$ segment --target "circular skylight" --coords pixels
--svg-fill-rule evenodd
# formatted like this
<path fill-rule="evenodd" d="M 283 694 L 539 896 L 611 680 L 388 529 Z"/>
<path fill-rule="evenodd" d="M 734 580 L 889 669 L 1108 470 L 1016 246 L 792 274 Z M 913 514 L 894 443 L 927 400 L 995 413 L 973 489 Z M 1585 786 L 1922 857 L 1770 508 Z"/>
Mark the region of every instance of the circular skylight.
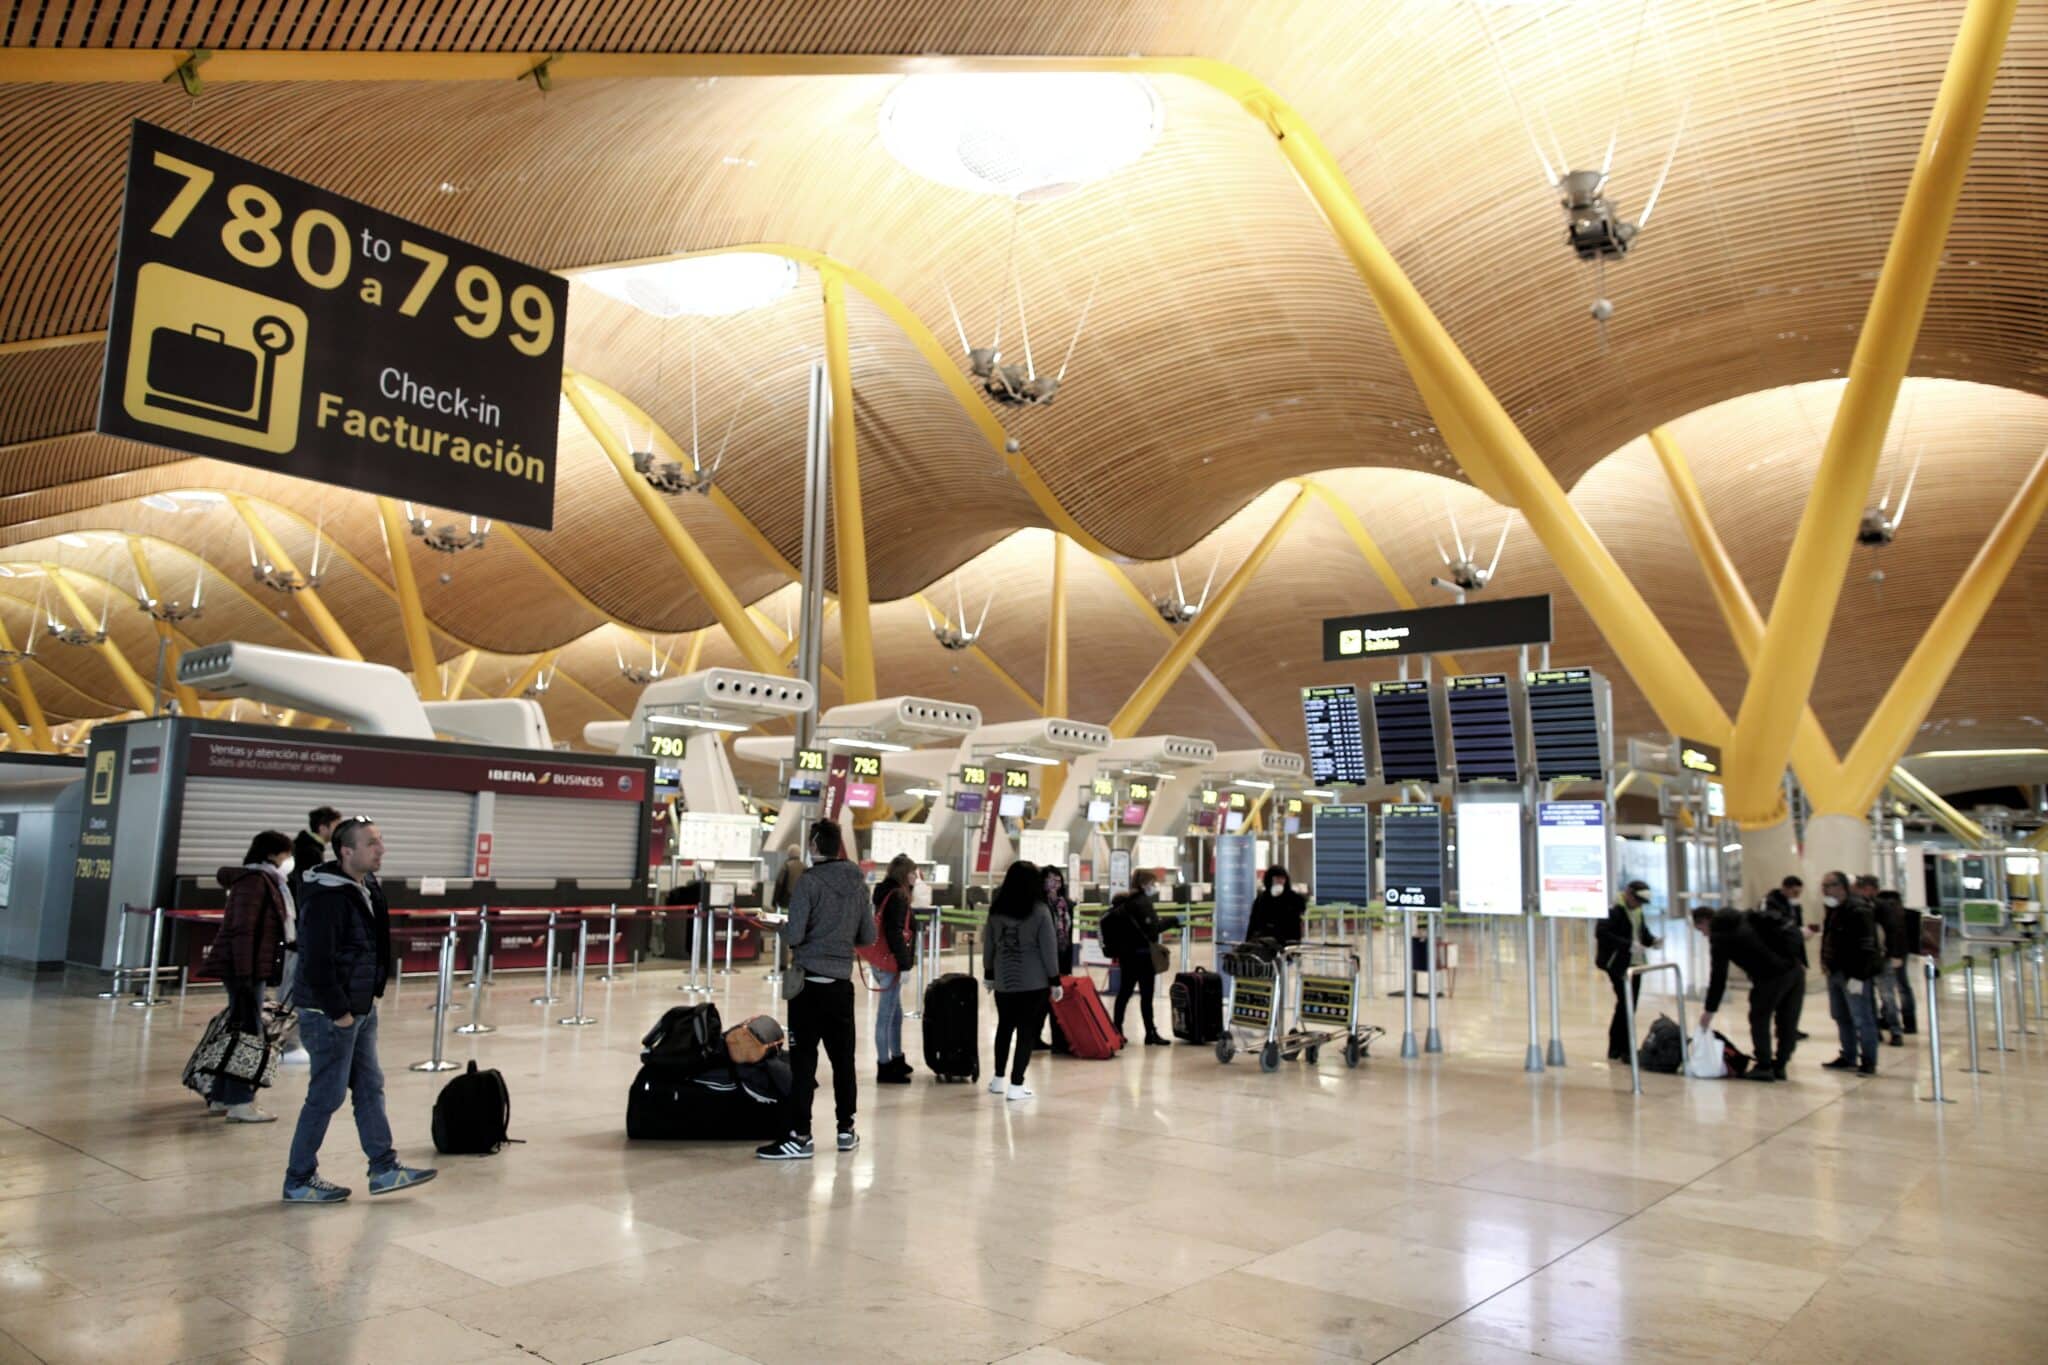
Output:
<path fill-rule="evenodd" d="M 1158 138 L 1163 122 L 1161 105 L 1149 82 L 1121 73 L 1012 72 L 912 76 L 902 81 L 883 103 L 878 124 L 883 145 L 904 166 L 923 177 L 959 189 L 1023 199 L 1046 198 L 1104 178 L 1139 160 Z"/>
<path fill-rule="evenodd" d="M 596 270 L 575 275 L 576 281 L 652 316 L 667 319 L 683 316 L 715 317 L 744 313 L 777 301 L 795 288 L 800 271 L 795 260 L 763 252 L 729 252 L 653 263 Z"/>

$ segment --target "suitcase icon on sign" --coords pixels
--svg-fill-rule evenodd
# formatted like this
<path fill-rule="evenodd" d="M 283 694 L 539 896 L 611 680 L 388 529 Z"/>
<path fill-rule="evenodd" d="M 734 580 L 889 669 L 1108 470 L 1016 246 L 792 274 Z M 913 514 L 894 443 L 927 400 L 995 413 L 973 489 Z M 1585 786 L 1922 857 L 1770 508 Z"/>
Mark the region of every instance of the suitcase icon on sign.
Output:
<path fill-rule="evenodd" d="M 123 405 L 131 418 L 276 452 L 292 449 L 296 438 L 305 353 L 306 315 L 294 305 L 154 262 L 140 270 Z"/>

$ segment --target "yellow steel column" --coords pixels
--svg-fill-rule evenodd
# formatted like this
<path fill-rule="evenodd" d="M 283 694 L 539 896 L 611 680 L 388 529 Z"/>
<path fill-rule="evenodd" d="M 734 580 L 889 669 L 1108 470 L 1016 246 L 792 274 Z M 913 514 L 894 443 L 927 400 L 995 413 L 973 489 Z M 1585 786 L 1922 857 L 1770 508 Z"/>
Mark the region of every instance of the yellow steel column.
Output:
<path fill-rule="evenodd" d="M 155 713 L 156 699 L 154 689 L 140 676 L 110 636 L 97 646 L 112 671 L 137 708 L 146 715 Z M 101 623 L 66 577 L 63 568 L 53 563 L 43 565 L 45 576 L 64 600 L 80 629 L 90 632 L 98 630 Z"/>
<path fill-rule="evenodd" d="M 25 720 L 29 726 L 31 747 L 40 752 L 54 752 L 54 745 L 45 714 L 34 691 L 28 672 L 28 661 L 24 659 L 12 665 L 11 669 L 15 694 Z M 4 620 L 0 618 L 0 647 L 12 653 L 16 648 Z"/>
<path fill-rule="evenodd" d="M 1830 807 L 1816 801 L 1818 813 L 1855 813 L 1867 811 L 1883 787 L 1890 769 L 1904 754 L 2048 507 L 2048 451 L 2044 451 L 1871 715 L 1847 757 L 1838 802 Z"/>
<path fill-rule="evenodd" d="M 1666 476 L 1683 529 L 1708 582 L 1728 630 L 1746 665 L 1752 665 L 1764 634 L 1764 620 L 1711 521 L 1689 464 L 1667 429 L 1656 426 L 1647 436 Z M 1819 807 L 1831 804 L 1840 783 L 1840 762 L 1810 705 L 1804 708 L 1794 737 L 1793 766 L 1810 799 Z M 1765 822 L 1782 807 L 1782 794 L 1773 798 L 1770 811 L 1760 810 L 1738 817 L 1752 823 Z"/>
<path fill-rule="evenodd" d="M 4 700 L 0 700 L 0 727 L 4 727 L 6 746 L 9 750 L 29 747 L 28 742 L 23 736 L 21 723 L 11 709 L 7 707 Z"/>
<path fill-rule="evenodd" d="M 1047 620 L 1045 673 L 1042 708 L 1046 715 L 1065 717 L 1068 713 L 1068 610 L 1065 560 L 1066 538 L 1055 530 L 1052 545 L 1052 581 Z"/>
<path fill-rule="evenodd" d="M 1728 803 L 1734 811 L 1753 809 L 1767 801 L 1789 754 L 1797 721 L 1819 667 L 1901 380 L 1907 369 L 2016 6 L 2016 0 L 1969 0 L 1850 366 L 1849 375 L 1786 565 L 1728 749 Z"/>
<path fill-rule="evenodd" d="M 1304 480 L 1302 484 L 1327 505 L 1379 580 L 1400 607 L 1410 610 L 1418 608 L 1417 600 L 1405 586 L 1364 524 L 1344 501 L 1330 488 L 1313 480 Z M 1441 654 L 1434 656 L 1449 676 L 1463 672 L 1454 655 Z"/>
<path fill-rule="evenodd" d="M 538 679 L 539 675 L 554 662 L 559 653 L 559 649 L 550 649 L 537 654 L 508 687 L 503 694 L 505 698 L 517 698 Z"/>
<path fill-rule="evenodd" d="M 1022 702 L 1030 714 L 1038 715 L 1059 714 L 1047 710 L 1036 697 L 977 644 L 969 646 L 965 652 L 978 663 L 995 679 Z M 945 609 L 933 603 L 920 592 L 911 596 L 926 612 L 943 620 L 950 626 L 959 626 L 964 630 L 964 623 L 954 622 Z"/>
<path fill-rule="evenodd" d="M 562 390 L 585 426 L 613 464 L 629 493 L 634 497 L 694 587 L 704 599 L 751 669 L 765 673 L 781 672 L 776 652 L 748 619 L 743 605 L 671 509 L 633 468 L 630 453 L 598 412 L 578 380 L 565 374 Z"/>
<path fill-rule="evenodd" d="M 165 684 L 178 703 L 182 713 L 193 717 L 201 714 L 199 697 L 189 686 L 177 681 L 176 670 L 183 651 L 176 647 L 170 623 L 151 617 L 159 639 L 165 643 Z M 129 535 L 127 544 L 140 588 L 153 602 L 161 602 L 163 598 L 139 538 Z"/>
<path fill-rule="evenodd" d="M 460 700 L 467 687 L 480 653 L 477 649 L 472 648 L 465 651 L 456 664 L 454 672 L 444 692 L 444 698 Z"/>
<path fill-rule="evenodd" d="M 1947 801 L 1903 767 L 1896 767 L 1890 775 L 1890 784 L 1901 797 L 1923 807 L 1946 828 L 1970 845 L 1981 846 L 1987 842 L 1986 833 L 1980 825 L 1957 810 Z"/>
<path fill-rule="evenodd" d="M 1246 107 L 1262 120 L 1363 278 L 1426 399 L 1437 408 L 1438 423 L 1472 481 L 1521 512 L 1667 729 L 1714 742 L 1725 740 L 1730 728 L 1726 712 L 1590 527 L 1372 229 L 1335 160 L 1299 116 L 1261 87 L 1243 95 Z"/>
<path fill-rule="evenodd" d="M 308 587 L 293 595 L 303 606 L 306 614 L 330 652 L 335 656 L 361 662 L 363 657 L 321 600 L 316 588 Z M 263 553 L 278 570 L 291 575 L 298 572 L 290 557 L 246 499 L 239 494 L 228 493 L 228 500 L 240 516 Z"/>
<path fill-rule="evenodd" d="M 877 694 L 863 515 L 856 443 L 856 425 L 845 306 L 844 280 L 836 269 L 821 270 L 824 297 L 826 363 L 831 389 L 830 461 L 837 570 L 837 594 L 841 607 L 841 644 L 846 701 L 871 701 Z"/>
<path fill-rule="evenodd" d="M 1200 614 L 1190 623 L 1112 719 L 1109 727 L 1115 737 L 1126 738 L 1136 735 L 1196 655 L 1306 506 L 1311 495 L 1307 488 L 1298 488 L 1296 495 Z"/>
<path fill-rule="evenodd" d="M 408 529 L 395 500 L 380 495 L 376 500 L 416 689 L 423 702 L 444 700 L 439 668 L 407 544 Z"/>

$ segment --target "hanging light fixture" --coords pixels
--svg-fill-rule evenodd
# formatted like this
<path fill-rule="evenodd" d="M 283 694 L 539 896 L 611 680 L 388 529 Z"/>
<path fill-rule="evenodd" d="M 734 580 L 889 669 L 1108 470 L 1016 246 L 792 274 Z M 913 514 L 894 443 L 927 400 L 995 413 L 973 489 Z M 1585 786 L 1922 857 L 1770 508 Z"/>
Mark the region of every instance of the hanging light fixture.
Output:
<path fill-rule="evenodd" d="M 458 554 L 468 550 L 482 548 L 487 544 L 492 524 L 491 519 L 470 515 L 467 532 L 453 521 L 438 525 L 409 501 L 404 504 L 405 516 L 412 535 L 422 539 L 429 549 L 446 554 Z"/>
<path fill-rule="evenodd" d="M 260 555 L 252 533 L 247 535 L 252 577 L 257 583 L 282 593 L 293 594 L 317 588 L 321 581 L 324 518 L 316 526 L 315 544 L 307 573 L 303 573 L 281 569 L 265 556 Z"/>
<path fill-rule="evenodd" d="M 673 656 L 674 643 L 673 638 L 667 656 L 659 654 L 656 639 L 651 634 L 648 638 L 649 652 L 649 664 L 644 667 L 626 661 L 616 639 L 614 643 L 616 664 L 621 677 L 637 686 L 645 686 L 666 676 Z"/>
<path fill-rule="evenodd" d="M 928 605 L 925 609 L 929 628 L 942 647 L 950 651 L 962 651 L 974 646 L 981 636 L 993 598 L 992 590 L 985 602 L 976 624 L 971 631 L 967 630 L 959 580 L 956 574 L 955 581 L 956 609 L 955 618 L 950 620 L 941 615 L 934 615 Z"/>

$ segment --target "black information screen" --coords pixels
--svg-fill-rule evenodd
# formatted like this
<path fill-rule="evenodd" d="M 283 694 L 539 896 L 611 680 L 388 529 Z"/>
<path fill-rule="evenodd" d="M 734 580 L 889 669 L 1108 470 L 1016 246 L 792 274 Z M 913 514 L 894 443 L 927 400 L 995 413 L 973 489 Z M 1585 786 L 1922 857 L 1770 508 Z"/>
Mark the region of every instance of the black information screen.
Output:
<path fill-rule="evenodd" d="M 1595 680 L 1591 670 L 1576 668 L 1532 672 L 1527 675 L 1527 695 L 1538 779 L 1545 781 L 1573 779 L 1599 781 L 1604 777 L 1594 691 Z"/>
<path fill-rule="evenodd" d="M 1349 684 L 1302 688 L 1302 702 L 1312 781 L 1318 786 L 1337 785 L 1363 785 L 1369 781 L 1369 769 L 1357 687 Z"/>
<path fill-rule="evenodd" d="M 1385 905 L 1390 909 L 1439 909 L 1443 903 L 1444 864 L 1441 810 L 1435 803 L 1393 804 L 1384 808 L 1383 825 L 1385 865 Z"/>
<path fill-rule="evenodd" d="M 1429 683 L 1417 680 L 1375 682 L 1371 691 L 1383 779 L 1389 782 L 1414 781 L 1434 784 L 1440 777 Z"/>
<path fill-rule="evenodd" d="M 1317 808 L 1314 823 L 1313 858 L 1313 892 L 1317 903 L 1365 905 L 1371 900 L 1372 856 L 1368 807 L 1361 805 L 1327 805 Z"/>
<path fill-rule="evenodd" d="M 1453 755 L 1458 781 L 1518 780 L 1520 775 L 1516 750 L 1513 713 L 1506 674 L 1488 674 L 1450 678 L 1446 686 Z"/>

